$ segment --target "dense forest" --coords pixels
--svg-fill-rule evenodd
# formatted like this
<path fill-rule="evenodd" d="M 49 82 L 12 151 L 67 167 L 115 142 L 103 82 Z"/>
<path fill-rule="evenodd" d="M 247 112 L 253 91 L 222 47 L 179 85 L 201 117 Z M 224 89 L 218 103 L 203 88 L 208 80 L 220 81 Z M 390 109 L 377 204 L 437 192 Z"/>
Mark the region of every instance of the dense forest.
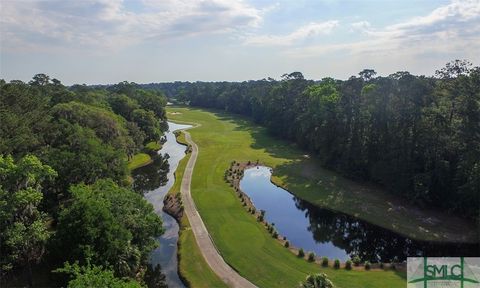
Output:
<path fill-rule="evenodd" d="M 0 80 L 0 267 L 1 287 L 7 282 L 32 285 L 32 278 L 38 281 L 42 276 L 49 285 L 77 287 L 139 287 L 147 284 L 151 287 L 160 287 L 164 284 L 162 279 L 156 279 L 147 267 L 149 252 L 157 246 L 155 238 L 163 233 L 162 221 L 142 196 L 132 190 L 126 162 L 149 141 L 158 141 L 167 125 L 165 112 L 166 98 L 161 93 L 143 90 L 135 84 L 124 82 L 104 88 L 93 88 L 82 85 L 67 87 L 43 74 L 37 74 L 30 83 Z"/>
<path fill-rule="evenodd" d="M 219 109 L 248 116 L 265 127 L 276 136 L 296 142 L 299 146 L 316 154 L 325 167 L 335 170 L 353 179 L 378 183 L 390 191 L 421 206 L 435 206 L 462 217 L 478 221 L 480 201 L 480 67 L 472 68 L 470 62 L 455 60 L 436 72 L 435 77 L 416 76 L 406 72 L 398 72 L 386 77 L 376 77 L 375 70 L 364 70 L 344 81 L 327 78 L 317 81 L 306 80 L 300 72 L 283 75 L 281 80 L 267 79 L 239 83 L 225 82 L 184 82 L 149 84 L 143 85 L 144 89 L 162 90 L 176 100 L 194 106 Z"/>

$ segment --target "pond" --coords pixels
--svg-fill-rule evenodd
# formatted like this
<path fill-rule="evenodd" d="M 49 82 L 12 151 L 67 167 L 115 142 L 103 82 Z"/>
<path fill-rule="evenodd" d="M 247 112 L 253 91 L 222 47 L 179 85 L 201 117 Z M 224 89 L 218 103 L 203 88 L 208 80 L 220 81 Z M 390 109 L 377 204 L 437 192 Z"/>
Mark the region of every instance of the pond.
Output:
<path fill-rule="evenodd" d="M 179 162 L 185 155 L 186 146 L 178 143 L 173 132 L 177 130 L 185 129 L 191 127 L 190 125 L 185 125 L 168 122 L 169 130 L 165 134 L 166 140 L 158 154 L 154 158 L 151 164 L 137 169 L 132 172 L 132 176 L 134 179 L 134 189 L 142 193 L 148 202 L 152 203 L 157 214 L 161 216 L 165 233 L 159 238 L 160 246 L 151 253 L 150 260 L 150 264 L 153 268 L 160 264 L 162 274 L 165 274 L 166 282 L 170 287 L 185 287 L 178 275 L 177 254 L 177 245 L 179 228 L 175 219 L 163 211 L 163 200 L 166 194 L 173 185 L 175 180 L 174 174 Z"/>
<path fill-rule="evenodd" d="M 342 213 L 320 208 L 296 197 L 285 190 L 271 183 L 271 168 L 260 166 L 246 169 L 240 184 L 240 189 L 249 196 L 257 210 L 266 210 L 265 219 L 270 223 L 274 223 L 279 234 L 287 237 L 291 245 L 309 251 L 313 251 L 316 255 L 333 259 L 337 258 L 344 261 L 357 254 L 363 261 L 380 262 L 402 262 L 409 256 L 479 256 L 480 244 L 465 244 L 426 242 L 414 240 L 391 231 Z"/>

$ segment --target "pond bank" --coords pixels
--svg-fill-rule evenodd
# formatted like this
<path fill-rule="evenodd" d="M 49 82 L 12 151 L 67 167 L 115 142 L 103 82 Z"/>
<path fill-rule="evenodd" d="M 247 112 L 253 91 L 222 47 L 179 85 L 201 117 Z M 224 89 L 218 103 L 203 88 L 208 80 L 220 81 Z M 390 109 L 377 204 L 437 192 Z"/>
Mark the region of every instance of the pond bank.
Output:
<path fill-rule="evenodd" d="M 356 256 L 363 262 L 368 261 L 375 263 L 396 263 L 396 268 L 410 256 L 457 256 L 461 255 L 470 256 L 477 256 L 476 251 L 480 248 L 478 244 L 444 243 L 414 240 L 391 231 L 339 212 L 320 208 L 298 198 L 293 194 L 272 182 L 271 177 L 271 169 L 263 166 L 259 163 L 250 161 L 246 163 L 235 163 L 226 171 L 225 178 L 234 188 L 247 212 L 252 213 L 283 246 L 288 239 L 291 251 L 297 255 L 301 247 L 305 252 L 305 257 L 310 251 L 318 255 L 325 256 L 331 260 L 338 259 L 343 262 Z M 292 245 L 298 247 L 292 249 Z M 389 265 L 383 265 L 384 269 Z"/>

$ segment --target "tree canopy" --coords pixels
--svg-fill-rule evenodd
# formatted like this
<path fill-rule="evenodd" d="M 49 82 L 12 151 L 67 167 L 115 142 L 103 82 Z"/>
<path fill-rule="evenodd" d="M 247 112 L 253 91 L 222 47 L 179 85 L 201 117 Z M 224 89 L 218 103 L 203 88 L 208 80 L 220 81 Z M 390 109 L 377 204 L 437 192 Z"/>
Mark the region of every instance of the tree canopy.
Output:
<path fill-rule="evenodd" d="M 433 206 L 469 219 L 479 220 L 480 192 L 480 67 L 472 68 L 468 61 L 455 60 L 436 72 L 436 77 L 415 76 L 405 71 L 398 72 L 385 77 L 378 77 L 373 69 L 366 69 L 344 81 L 327 78 L 317 81 L 307 80 L 298 72 L 283 75 L 280 81 L 267 79 L 237 83 L 223 82 L 183 82 L 152 84 L 145 85 L 145 89 L 161 89 L 174 100 L 194 106 L 219 109 L 248 116 L 268 129 L 272 134 L 293 141 L 317 156 L 325 167 L 335 170 L 350 178 L 378 183 L 392 192 L 421 206 Z"/>
<path fill-rule="evenodd" d="M 157 246 L 155 238 L 163 233 L 161 220 L 143 198 L 132 190 L 128 180 L 127 160 L 142 149 L 147 141 L 158 141 L 166 127 L 166 119 L 164 109 L 167 99 L 159 92 L 146 91 L 134 83 L 120 83 L 106 88 L 81 85 L 66 86 L 44 74 L 37 74 L 28 84 L 21 81 L 0 82 L 0 218 L 1 286 L 6 278 L 25 270 L 28 276 L 28 285 L 32 286 L 32 269 L 44 259 L 43 266 L 54 269 L 65 262 L 78 260 L 82 264 L 103 265 L 112 271 L 102 271 L 105 277 L 141 278 L 146 268 L 148 253 Z M 77 280 L 88 286 L 88 279 L 97 268 L 87 266 Z M 76 284 L 72 282 L 72 287 L 83 287 Z"/>

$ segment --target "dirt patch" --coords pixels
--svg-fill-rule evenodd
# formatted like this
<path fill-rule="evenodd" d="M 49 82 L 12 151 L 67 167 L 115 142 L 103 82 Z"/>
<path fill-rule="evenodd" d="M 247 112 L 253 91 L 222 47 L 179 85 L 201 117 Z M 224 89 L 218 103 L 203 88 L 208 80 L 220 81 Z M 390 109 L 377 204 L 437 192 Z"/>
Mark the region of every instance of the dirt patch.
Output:
<path fill-rule="evenodd" d="M 170 215 L 176 219 L 178 223 L 180 223 L 184 210 L 183 204 L 181 200 L 180 193 L 175 194 L 177 195 L 166 195 L 163 202 L 164 203 L 163 210 L 165 212 Z"/>

